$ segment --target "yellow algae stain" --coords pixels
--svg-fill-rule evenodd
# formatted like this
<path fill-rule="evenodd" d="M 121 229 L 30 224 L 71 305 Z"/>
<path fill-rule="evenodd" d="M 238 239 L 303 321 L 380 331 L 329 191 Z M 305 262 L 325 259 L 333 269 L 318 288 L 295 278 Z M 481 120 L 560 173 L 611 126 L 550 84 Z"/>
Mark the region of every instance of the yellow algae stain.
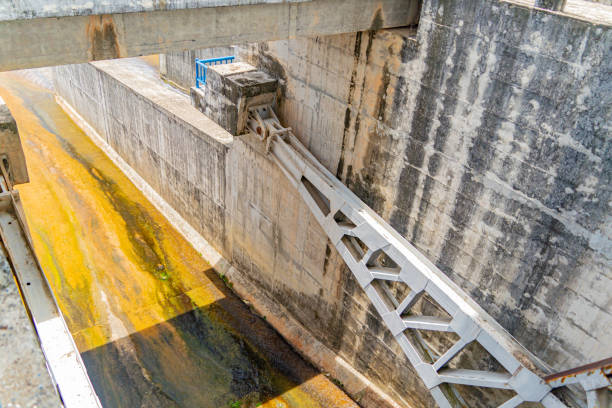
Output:
<path fill-rule="evenodd" d="M 159 71 L 160 67 L 159 54 L 144 56 L 139 57 L 139 58 L 146 62 L 149 65 L 156 70 Z"/>
<path fill-rule="evenodd" d="M 24 147 L 31 183 L 18 186 L 32 233 L 36 251 L 56 293 L 71 330 L 79 333 L 77 340 L 81 353 L 116 339 L 110 324 L 113 316 L 120 320 L 128 333 L 134 333 L 203 305 L 215 297 L 212 293 L 201 294 L 212 286 L 204 271 L 211 268 L 114 165 L 65 114 L 55 102 L 51 93 L 30 83 L 15 74 L 3 74 L 0 80 L 1 93 L 17 122 Z M 199 288 L 199 295 L 187 302 L 176 302 L 179 296 Z"/>

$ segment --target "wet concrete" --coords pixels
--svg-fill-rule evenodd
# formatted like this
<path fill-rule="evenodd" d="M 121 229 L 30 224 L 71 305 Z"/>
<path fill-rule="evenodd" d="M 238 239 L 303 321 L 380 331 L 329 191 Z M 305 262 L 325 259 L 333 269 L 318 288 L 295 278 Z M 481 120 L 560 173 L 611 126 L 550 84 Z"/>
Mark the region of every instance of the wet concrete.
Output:
<path fill-rule="evenodd" d="M 356 407 L 354 403 L 327 379 L 302 360 L 262 319 L 252 314 L 247 306 L 235 297 L 203 259 L 68 117 L 55 102 L 52 92 L 15 73 L 0 74 L 0 92 L 17 121 L 25 151 L 31 182 L 20 189 L 37 254 L 50 281 L 101 401 L 107 407 L 332 407 Z"/>

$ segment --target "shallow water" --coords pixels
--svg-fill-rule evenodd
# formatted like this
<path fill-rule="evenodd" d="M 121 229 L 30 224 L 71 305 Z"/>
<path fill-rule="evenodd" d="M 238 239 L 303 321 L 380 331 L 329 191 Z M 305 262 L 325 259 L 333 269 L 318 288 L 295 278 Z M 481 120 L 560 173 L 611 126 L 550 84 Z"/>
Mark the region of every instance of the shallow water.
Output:
<path fill-rule="evenodd" d="M 231 293 L 203 259 L 57 105 L 51 92 L 31 81 L 31 74 L 3 73 L 0 77 L 0 93 L 17 121 L 28 165 L 31 183 L 18 186 L 37 253 L 80 351 L 95 389 L 105 407 L 275 407 L 356 407 L 353 402 L 295 354 L 283 340 Z"/>

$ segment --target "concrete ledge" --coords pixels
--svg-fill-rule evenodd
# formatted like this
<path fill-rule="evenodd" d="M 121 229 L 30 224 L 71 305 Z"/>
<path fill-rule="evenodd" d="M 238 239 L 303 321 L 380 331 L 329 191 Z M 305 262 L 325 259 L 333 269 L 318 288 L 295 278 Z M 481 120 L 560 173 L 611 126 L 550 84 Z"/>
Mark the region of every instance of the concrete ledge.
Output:
<path fill-rule="evenodd" d="M 0 246 L 0 311 L 0 368 L 0 402 L 6 406 L 34 406 L 42 408 L 59 407 L 61 403 L 54 383 L 48 370 L 44 356 L 40 347 L 39 340 L 29 318 L 5 251 Z"/>
<path fill-rule="evenodd" d="M 120 65 L 111 61 L 102 61 L 91 63 L 92 66 L 107 75 L 111 76 L 119 83 L 130 90 L 130 92 L 149 102 L 154 108 L 182 122 L 193 130 L 195 135 L 205 135 L 215 142 L 227 146 L 232 143 L 233 136 L 213 121 L 191 106 L 188 98 L 166 87 L 156 79 L 154 80 L 149 76 L 142 74 L 141 60 L 136 59 L 123 61 Z"/>
<path fill-rule="evenodd" d="M 72 0 L 34 0 L 15 4 L 14 2 L 1 2 L 0 7 L 0 21 L 24 19 L 29 19 L 55 17 L 82 16 L 105 14 L 159 11 L 201 8 L 253 5 L 260 4 L 289 3 L 305 2 L 313 0 L 188 0 L 167 0 L 163 2 L 157 2 L 148 0 L 112 1 L 95 1 L 76 3 Z"/>
<path fill-rule="evenodd" d="M 612 6 L 604 4 L 596 3 L 592 1 L 584 0 L 568 0 L 563 10 L 552 10 L 544 8 L 540 8 L 536 6 L 534 0 L 502 0 L 502 2 L 507 3 L 511 5 L 529 9 L 530 12 L 535 12 L 544 13 L 557 16 L 562 18 L 578 20 L 600 26 L 604 28 L 612 26 Z"/>

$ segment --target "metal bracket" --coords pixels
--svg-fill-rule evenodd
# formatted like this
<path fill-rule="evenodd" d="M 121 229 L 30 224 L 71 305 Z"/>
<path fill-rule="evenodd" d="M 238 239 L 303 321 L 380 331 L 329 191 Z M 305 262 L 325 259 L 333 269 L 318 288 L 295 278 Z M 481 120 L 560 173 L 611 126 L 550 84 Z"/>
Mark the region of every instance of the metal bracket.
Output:
<path fill-rule="evenodd" d="M 247 122 L 247 128 L 261 141 L 266 144 L 266 152 L 270 153 L 271 144 L 275 137 L 278 137 L 284 140 L 291 131 L 291 128 L 282 127 L 273 109 L 270 105 L 260 105 L 249 108 Z"/>
<path fill-rule="evenodd" d="M 547 408 L 568 407 L 551 390 L 567 384 L 547 382 L 543 376 L 548 367 L 525 349 L 467 294 L 317 161 L 288 129 L 281 125 L 271 105 L 250 108 L 247 126 L 266 146 L 271 158 L 295 187 L 377 310 L 383 323 L 390 331 L 439 406 L 445 408 L 462 406 L 454 395 L 453 385 L 495 388 L 514 391 L 515 395 L 500 405 L 499 408 L 514 408 L 525 402 L 538 402 Z M 506 372 L 449 368 L 450 361 L 472 343 L 479 343 L 498 363 Z M 459 338 L 443 355 L 436 355 L 427 351 L 420 337 L 407 335 L 424 329 L 431 334 L 452 332 Z M 427 316 L 415 314 L 411 309 L 419 298 L 426 296 L 444 312 L 442 316 Z M 593 408 L 599 407 L 589 396 L 588 407 Z M 588 386 L 579 381 L 588 393 Z"/>

